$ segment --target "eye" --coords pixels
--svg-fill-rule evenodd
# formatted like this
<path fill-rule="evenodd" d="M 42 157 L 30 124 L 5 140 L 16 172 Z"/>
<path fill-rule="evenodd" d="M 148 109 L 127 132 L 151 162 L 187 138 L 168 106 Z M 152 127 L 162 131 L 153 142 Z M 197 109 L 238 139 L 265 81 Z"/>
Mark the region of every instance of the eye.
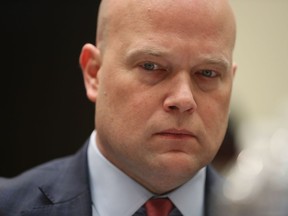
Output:
<path fill-rule="evenodd" d="M 145 70 L 150 71 L 161 69 L 160 68 L 160 66 L 152 62 L 145 62 L 139 65 Z"/>
<path fill-rule="evenodd" d="M 213 78 L 217 76 L 217 73 L 215 71 L 211 70 L 202 70 L 198 73 L 201 75 L 208 78 Z"/>

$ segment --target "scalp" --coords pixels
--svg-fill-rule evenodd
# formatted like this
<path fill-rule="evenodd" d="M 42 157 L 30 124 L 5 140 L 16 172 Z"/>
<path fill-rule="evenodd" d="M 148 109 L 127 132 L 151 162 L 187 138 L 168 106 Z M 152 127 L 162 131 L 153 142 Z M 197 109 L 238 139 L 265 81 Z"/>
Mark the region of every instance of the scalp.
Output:
<path fill-rule="evenodd" d="M 102 0 L 100 6 L 98 15 L 97 42 L 97 46 L 101 48 L 104 44 L 108 43 L 108 39 L 112 36 L 117 35 L 118 32 L 124 29 L 128 25 L 132 23 L 136 26 L 144 22 L 149 22 L 157 20 L 161 20 L 160 25 L 164 26 L 165 25 L 170 27 L 168 28 L 179 28 L 179 32 L 185 28 L 192 28 L 196 25 L 200 25 L 209 28 L 213 25 L 215 25 L 215 22 L 210 22 L 217 18 L 219 25 L 219 31 L 224 30 L 230 33 L 232 50 L 234 48 L 236 35 L 236 26 L 235 17 L 228 0 L 147 0 Z M 170 23 L 172 19 L 174 23 Z"/>

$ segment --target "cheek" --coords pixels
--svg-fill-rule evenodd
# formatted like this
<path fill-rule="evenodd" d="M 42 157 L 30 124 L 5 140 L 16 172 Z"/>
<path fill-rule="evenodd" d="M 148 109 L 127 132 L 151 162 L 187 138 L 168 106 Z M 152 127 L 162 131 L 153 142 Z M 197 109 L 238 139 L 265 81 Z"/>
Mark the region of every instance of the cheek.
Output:
<path fill-rule="evenodd" d="M 205 105 L 204 105 L 200 115 L 202 116 L 202 119 L 205 125 L 207 134 L 210 138 L 211 139 L 210 141 L 215 145 L 219 146 L 221 143 L 227 128 L 229 114 L 230 94 L 228 90 L 227 92 L 220 94 L 215 95 L 215 97 L 209 98 L 205 100 L 206 107 Z"/>
<path fill-rule="evenodd" d="M 132 128 L 136 130 L 138 128 L 148 119 L 151 112 L 151 107 L 157 108 L 152 105 L 154 100 L 152 99 L 151 94 L 147 89 L 143 89 L 139 84 L 135 83 L 135 80 L 131 80 L 128 76 L 123 76 L 116 79 L 110 79 L 107 77 L 105 78 L 105 82 L 103 82 L 99 92 L 99 99 L 97 103 L 97 107 L 101 102 L 101 106 L 105 115 L 109 115 L 111 119 L 115 123 L 123 126 L 123 122 L 125 125 L 125 129 L 129 131 Z"/>

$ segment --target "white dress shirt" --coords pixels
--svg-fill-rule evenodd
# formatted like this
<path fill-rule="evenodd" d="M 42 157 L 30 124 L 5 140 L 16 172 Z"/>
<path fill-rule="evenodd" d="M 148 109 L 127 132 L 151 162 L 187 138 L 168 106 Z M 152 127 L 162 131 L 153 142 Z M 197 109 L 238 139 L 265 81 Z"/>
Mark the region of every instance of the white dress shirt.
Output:
<path fill-rule="evenodd" d="M 91 136 L 88 151 L 88 162 L 92 204 L 93 216 L 113 216 L 117 215 L 126 216 L 132 216 L 149 198 L 156 196 L 128 176 L 107 160 L 101 153 L 97 147 L 96 140 L 96 132 L 94 131 Z M 180 187 L 166 195 L 181 212 L 185 216 L 203 216 L 204 208 L 204 192 L 206 173 L 206 168 L 203 168 L 190 180 Z"/>

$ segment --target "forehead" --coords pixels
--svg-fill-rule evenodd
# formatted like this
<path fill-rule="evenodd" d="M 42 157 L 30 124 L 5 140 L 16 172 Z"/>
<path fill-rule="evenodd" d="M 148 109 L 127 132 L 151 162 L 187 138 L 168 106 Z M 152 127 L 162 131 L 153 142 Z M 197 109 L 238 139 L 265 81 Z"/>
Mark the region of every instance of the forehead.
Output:
<path fill-rule="evenodd" d="M 184 34 L 185 33 L 190 34 L 189 37 L 197 31 L 209 37 L 209 35 L 223 33 L 223 35 L 231 37 L 231 41 L 235 40 L 234 35 L 235 33 L 233 19 L 230 9 L 227 3 L 225 5 L 225 0 L 142 0 L 122 0 L 116 1 L 108 0 L 104 0 L 103 3 L 99 18 L 99 27 L 101 23 L 105 23 L 109 36 L 114 36 L 125 31 L 138 32 L 147 29 L 151 31 L 161 31 L 161 30 Z"/>
<path fill-rule="evenodd" d="M 168 50 L 175 51 L 182 45 L 182 51 L 186 49 L 186 53 L 191 52 L 191 49 L 202 51 L 209 54 L 213 48 L 214 53 L 218 51 L 217 55 L 221 52 L 230 62 L 235 40 L 233 20 L 228 11 L 227 7 L 220 4 L 220 0 L 177 0 L 177 2 L 174 0 L 125 0 L 124 4 L 121 0 L 113 5 L 106 5 L 106 13 L 102 13 L 106 21 L 106 29 L 105 40 L 107 44 L 106 49 L 114 51 L 116 47 L 127 50 L 135 45 L 139 47 L 151 46 L 153 44 L 160 45 L 162 50 L 166 46 Z M 152 55 L 158 55 L 158 52 L 153 51 Z"/>

